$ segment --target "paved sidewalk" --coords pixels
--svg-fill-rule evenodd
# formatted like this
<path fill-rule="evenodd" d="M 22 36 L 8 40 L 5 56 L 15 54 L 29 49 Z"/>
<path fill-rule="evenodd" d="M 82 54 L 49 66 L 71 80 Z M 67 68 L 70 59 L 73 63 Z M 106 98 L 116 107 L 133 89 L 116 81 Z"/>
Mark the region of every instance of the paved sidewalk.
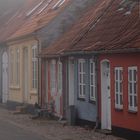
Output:
<path fill-rule="evenodd" d="M 24 115 L 22 114 L 14 115 L 13 112 L 7 110 L 2 108 L 0 108 L 0 121 L 6 121 L 20 128 L 30 132 L 33 133 L 35 133 L 45 138 L 43 139 L 46 140 L 124 140 L 124 139 L 116 137 L 109 135 L 108 136 L 95 132 L 92 130 L 86 130 L 83 128 L 76 126 L 77 127 L 68 126 L 64 126 L 58 122 L 57 121 L 47 120 L 34 120 L 30 119 L 30 115 L 24 114 Z"/>

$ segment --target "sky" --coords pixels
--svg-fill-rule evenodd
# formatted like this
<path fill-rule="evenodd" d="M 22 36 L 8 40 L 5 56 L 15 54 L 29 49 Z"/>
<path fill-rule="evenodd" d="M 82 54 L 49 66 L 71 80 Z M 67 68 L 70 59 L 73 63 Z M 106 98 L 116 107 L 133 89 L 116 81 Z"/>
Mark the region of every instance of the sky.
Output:
<path fill-rule="evenodd" d="M 16 6 L 16 5 L 23 4 L 21 3 L 25 0 L 0 0 L 0 15 L 2 15 L 4 13 L 9 9 Z"/>

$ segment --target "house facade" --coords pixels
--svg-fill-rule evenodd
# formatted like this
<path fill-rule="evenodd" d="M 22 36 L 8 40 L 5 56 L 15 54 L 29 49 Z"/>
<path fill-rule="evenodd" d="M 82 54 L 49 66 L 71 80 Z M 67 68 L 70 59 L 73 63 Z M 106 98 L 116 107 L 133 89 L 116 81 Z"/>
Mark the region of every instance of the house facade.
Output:
<path fill-rule="evenodd" d="M 42 106 L 46 106 L 45 105 L 53 100 L 54 102 L 55 112 L 56 116 L 61 117 L 66 117 L 67 113 L 68 103 L 68 94 L 67 90 L 69 89 L 65 88 L 68 86 L 67 79 L 68 74 L 66 70 L 68 66 L 67 61 L 68 58 L 64 59 L 62 59 L 58 57 L 53 57 L 50 59 L 43 58 L 41 59 L 42 63 L 42 83 L 43 87 L 40 88 L 42 89 L 41 96 L 41 102 Z M 68 31 L 71 26 L 83 15 L 85 10 L 86 10 L 96 3 L 96 1 L 85 1 L 77 0 L 75 1 L 71 1 L 71 3 L 66 7 L 64 11 L 59 14 L 49 25 L 44 28 L 38 33 L 41 37 L 41 41 L 43 50 L 46 48 L 50 48 L 54 43 L 62 37 L 64 33 Z M 64 77 L 61 75 L 65 75 Z M 45 77 L 46 79 L 43 78 Z M 62 87 L 61 85 L 62 82 Z"/>
<path fill-rule="evenodd" d="M 23 7 L 25 7 L 26 0 L 25 2 L 22 1 L 18 2 L 14 5 L 10 7 L 7 5 L 4 6 L 4 9 L 6 9 L 6 12 L 5 10 L 1 11 L 0 20 L 0 30 L 1 34 L 0 39 L 0 78 L 0 102 L 5 104 L 6 103 L 7 103 L 9 96 L 9 64 L 9 58 L 8 45 L 6 43 L 7 38 L 13 33 L 15 32 L 15 31 L 21 23 L 23 18 L 21 18 L 19 17 L 20 20 L 18 24 L 13 24 L 12 19 L 14 19 L 16 13 L 17 16 L 22 10 L 23 12 Z M 13 27 L 12 29 L 11 27 L 12 25 Z M 7 14 L 4 13 L 7 12 Z M 10 28 L 9 27 L 10 24 Z"/>
<path fill-rule="evenodd" d="M 102 55 L 100 58 L 100 65 L 101 87 L 100 85 L 101 93 L 101 100 L 102 104 L 101 108 L 102 128 L 110 128 L 112 129 L 114 133 L 121 135 L 119 136 L 124 136 L 130 139 L 135 136 L 135 140 L 139 138 L 140 130 L 138 123 L 139 125 L 139 74 L 139 53 L 137 52 L 133 53 L 113 54 Z M 104 119 L 106 118 L 110 118 L 110 120 L 106 121 Z M 105 88 L 106 90 L 106 95 L 104 92 Z M 104 96 L 106 96 L 106 100 L 104 100 Z M 105 113 L 104 110 L 108 110 Z M 105 73 L 105 69 L 107 69 L 106 71 Z M 132 134 L 136 134 L 134 135 L 132 136 Z"/>
<path fill-rule="evenodd" d="M 47 91 L 45 88 L 46 94 L 50 96 L 51 91 L 55 89 L 56 93 L 57 94 L 54 95 L 59 97 L 59 105 L 63 105 L 63 110 L 62 117 L 69 119 L 71 115 L 69 114 L 75 114 L 74 116 L 77 121 L 77 123 L 89 124 L 95 127 L 95 123 L 98 123 L 98 110 L 97 87 L 97 79 L 96 75 L 97 71 L 97 59 L 96 55 L 89 55 L 85 53 L 81 52 L 81 47 L 76 50 L 72 50 L 71 47 L 76 42 L 88 31 L 90 27 L 92 22 L 94 23 L 100 17 L 102 12 L 100 11 L 103 11 L 107 8 L 110 3 L 110 1 L 99 1 L 94 3 L 93 7 L 88 10 L 84 15 L 69 31 L 65 33 L 61 39 L 59 39 L 53 44 L 47 48 L 43 50 L 41 55 L 42 59 L 42 61 L 46 62 L 47 66 L 45 71 L 47 72 L 47 78 L 46 83 Z M 62 77 L 62 97 L 63 101 L 62 102 L 60 98 L 58 93 L 57 95 L 58 88 L 60 83 L 57 77 Z M 59 71 L 59 67 L 58 63 L 60 60 L 62 69 L 62 73 L 57 72 L 58 69 Z M 72 113 L 70 109 L 72 106 L 75 108 L 73 113 Z M 51 86 L 53 81 L 55 82 L 54 86 L 55 87 Z M 55 98 L 52 94 L 51 100 L 53 98 L 55 102 Z M 54 78 L 55 80 L 52 79 Z"/>
<path fill-rule="evenodd" d="M 140 134 L 139 121 L 139 57 L 139 12 L 138 3 L 135 1 L 119 1 L 115 0 L 110 2 L 109 5 L 103 13 L 102 15 L 97 18 L 96 22 L 89 22 L 92 23 L 84 27 L 85 31 L 81 29 L 80 36 L 78 31 L 75 30 L 79 27 L 71 28 L 70 32 L 66 34 L 64 38 L 56 43 L 57 44 L 47 49 L 44 53 L 42 51 L 42 56 L 50 58 L 51 57 L 65 58 L 68 57 L 67 62 L 67 87 L 66 85 L 68 96 L 72 99 L 70 102 L 75 105 L 80 119 L 84 119 L 89 120 L 90 116 L 88 110 L 90 110 L 90 102 L 86 105 L 85 105 L 89 99 L 90 95 L 90 91 L 93 87 L 97 87 L 96 95 L 97 99 L 97 104 L 93 103 L 92 110 L 95 116 L 99 117 L 99 121 L 102 129 L 110 130 L 114 133 L 118 135 L 123 135 L 129 139 L 136 138 L 134 139 L 139 139 Z M 95 86 L 90 83 L 90 76 L 92 77 L 94 72 L 91 73 L 91 65 L 94 65 L 94 59 L 97 60 L 95 64 L 96 77 L 98 77 L 94 79 L 97 80 Z M 96 108 L 96 104 L 98 109 L 94 110 L 93 108 Z M 89 114 L 87 117 L 85 113 Z M 77 97 L 83 97 L 80 99 Z M 73 34 L 74 38 L 71 37 Z M 87 95 L 85 95 L 85 90 Z M 73 79 L 71 75 L 73 75 Z"/>
<path fill-rule="evenodd" d="M 20 41 L 12 43 L 12 41 L 9 45 L 9 99 L 8 97 L 9 102 L 22 103 L 29 104 L 33 104 L 38 101 L 37 89 L 38 85 L 38 76 L 37 78 L 38 72 L 38 59 L 36 58 L 38 47 L 38 43 L 36 40 L 32 39 L 29 40 L 21 41 Z"/>
<path fill-rule="evenodd" d="M 0 61 L 1 65 L 0 64 L 1 68 L 0 66 L 1 80 L 0 84 L 1 82 L 0 86 L 1 92 L 0 100 L 2 103 L 6 103 L 8 99 L 8 69 L 9 71 L 8 66 L 9 61 L 8 54 L 8 50 L 6 46 L 5 45 L 1 45 L 1 47 L 0 51 L 1 55 L 0 54 L 1 58 L 1 63 Z"/>

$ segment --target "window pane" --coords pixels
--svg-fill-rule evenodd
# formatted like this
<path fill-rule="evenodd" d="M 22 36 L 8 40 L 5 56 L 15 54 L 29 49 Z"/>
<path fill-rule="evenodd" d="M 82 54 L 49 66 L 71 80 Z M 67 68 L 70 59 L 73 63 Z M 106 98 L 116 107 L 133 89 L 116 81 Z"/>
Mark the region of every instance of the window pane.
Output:
<path fill-rule="evenodd" d="M 87 63 L 83 62 L 83 72 L 86 72 L 86 64 Z"/>
<path fill-rule="evenodd" d="M 122 78 L 122 71 L 120 69 L 119 74 L 119 79 L 121 82 Z"/>
<path fill-rule="evenodd" d="M 129 81 L 132 81 L 132 70 L 129 70 Z"/>
<path fill-rule="evenodd" d="M 120 93 L 122 93 L 122 82 L 120 82 Z"/>
<path fill-rule="evenodd" d="M 130 106 L 132 106 L 132 95 L 130 95 Z"/>
<path fill-rule="evenodd" d="M 129 83 L 129 91 L 131 95 L 132 93 L 132 83 Z"/>
<path fill-rule="evenodd" d="M 86 74 L 83 74 L 83 82 L 85 85 L 86 81 Z"/>
<path fill-rule="evenodd" d="M 118 82 L 116 82 L 116 92 L 118 92 Z"/>
<path fill-rule="evenodd" d="M 123 103 L 123 99 L 121 94 L 120 96 L 120 103 L 122 106 Z"/>
<path fill-rule="evenodd" d="M 94 85 L 93 81 L 94 79 L 93 75 L 91 75 L 91 83 L 89 84 Z"/>
<path fill-rule="evenodd" d="M 137 71 L 135 69 L 133 75 L 134 73 L 134 81 L 137 81 Z"/>
<path fill-rule="evenodd" d="M 93 73 L 93 63 L 90 63 L 90 72 Z"/>
<path fill-rule="evenodd" d="M 137 92 L 137 83 L 135 83 L 133 84 L 134 88 L 134 94 L 138 93 Z"/>
<path fill-rule="evenodd" d="M 118 104 L 118 94 L 116 94 L 116 104 Z"/>
<path fill-rule="evenodd" d="M 82 95 L 82 87 L 83 86 L 79 85 L 79 94 Z"/>
<path fill-rule="evenodd" d="M 83 85 L 83 95 L 87 94 L 86 93 L 86 87 L 87 86 Z"/>
<path fill-rule="evenodd" d="M 137 98 L 138 97 L 134 96 L 134 106 L 137 107 Z"/>
<path fill-rule="evenodd" d="M 92 97 L 94 96 L 93 92 L 94 94 L 93 86 L 91 86 L 91 92 L 90 90 L 91 94 L 91 98 Z"/>
<path fill-rule="evenodd" d="M 116 80 L 118 80 L 118 70 L 115 70 L 116 74 Z"/>

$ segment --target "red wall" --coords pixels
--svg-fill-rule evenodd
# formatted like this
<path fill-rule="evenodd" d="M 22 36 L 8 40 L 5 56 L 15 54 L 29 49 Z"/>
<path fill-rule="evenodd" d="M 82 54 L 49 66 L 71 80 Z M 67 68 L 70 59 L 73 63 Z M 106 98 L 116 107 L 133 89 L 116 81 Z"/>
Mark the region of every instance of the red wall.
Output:
<path fill-rule="evenodd" d="M 111 80 L 111 112 L 112 126 L 120 127 L 129 129 L 137 131 L 140 131 L 140 53 L 134 53 L 130 54 L 114 54 L 106 55 L 108 54 L 100 55 L 99 58 L 99 66 L 98 64 L 99 72 L 99 84 L 98 82 L 99 87 L 98 92 L 99 90 L 99 114 L 101 120 L 101 89 L 101 85 L 100 66 L 100 62 L 105 59 L 108 59 L 110 62 Z M 135 113 L 132 113 L 128 112 L 128 67 L 131 66 L 137 66 L 138 68 L 138 112 L 134 114 Z M 123 67 L 123 110 L 121 111 L 116 110 L 115 107 L 115 93 L 114 74 L 114 67 L 117 67 L 115 66 Z"/>

